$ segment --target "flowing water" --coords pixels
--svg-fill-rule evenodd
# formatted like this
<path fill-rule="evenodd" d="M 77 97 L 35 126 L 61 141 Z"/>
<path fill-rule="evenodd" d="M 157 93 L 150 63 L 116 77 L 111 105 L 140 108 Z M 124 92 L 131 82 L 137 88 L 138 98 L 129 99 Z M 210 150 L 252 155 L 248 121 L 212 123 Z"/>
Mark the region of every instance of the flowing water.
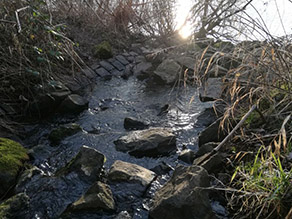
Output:
<path fill-rule="evenodd" d="M 90 96 L 89 108 L 77 116 L 71 116 L 55 118 L 37 125 L 27 127 L 28 135 L 26 142 L 34 151 L 34 165 L 41 169 L 41 174 L 36 174 L 29 182 L 25 182 L 18 188 L 18 192 L 25 191 L 31 199 L 31 203 L 27 218 L 58 218 L 68 205 L 78 199 L 90 185 L 73 173 L 63 177 L 54 177 L 55 171 L 64 166 L 73 157 L 77 154 L 81 146 L 85 145 L 96 149 L 106 156 L 105 173 L 116 159 L 140 165 L 146 168 L 151 169 L 163 163 L 173 167 L 180 163 L 177 158 L 180 151 L 186 148 L 197 150 L 197 135 L 204 128 L 203 124 L 198 123 L 198 116 L 205 108 L 210 107 L 210 103 L 202 103 L 198 100 L 197 87 L 187 86 L 168 87 L 139 81 L 134 76 L 127 80 L 115 78 L 109 81 L 97 80 Z M 177 153 L 169 156 L 154 158 L 135 158 L 126 153 L 116 151 L 113 141 L 127 133 L 123 126 L 124 118 L 130 116 L 149 122 L 152 127 L 170 127 L 177 134 Z M 134 218 L 148 218 L 149 201 L 155 192 L 170 176 L 166 174 L 159 177 L 146 192 L 137 185 L 119 183 L 110 185 L 117 205 L 117 212 L 126 211 L 131 213 Z M 57 146 L 51 146 L 47 138 L 49 132 L 55 127 L 73 122 L 81 126 L 83 131 L 65 139 Z M 76 215 L 76 218 L 114 218 L 115 213 L 85 213 Z M 169 112 L 158 116 L 162 107 L 169 103 Z"/>

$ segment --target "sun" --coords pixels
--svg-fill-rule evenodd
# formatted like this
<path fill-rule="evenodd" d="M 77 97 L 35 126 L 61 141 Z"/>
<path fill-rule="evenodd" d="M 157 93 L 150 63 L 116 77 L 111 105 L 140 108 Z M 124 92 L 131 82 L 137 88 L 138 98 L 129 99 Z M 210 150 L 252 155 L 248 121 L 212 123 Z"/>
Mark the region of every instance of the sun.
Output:
<path fill-rule="evenodd" d="M 188 22 L 185 23 L 185 21 L 189 15 L 190 10 L 191 6 L 191 0 L 177 0 L 176 20 L 175 18 L 175 20 L 177 25 L 177 30 L 179 30 L 179 33 L 182 38 L 185 39 L 191 36 L 192 32 L 191 24 Z"/>

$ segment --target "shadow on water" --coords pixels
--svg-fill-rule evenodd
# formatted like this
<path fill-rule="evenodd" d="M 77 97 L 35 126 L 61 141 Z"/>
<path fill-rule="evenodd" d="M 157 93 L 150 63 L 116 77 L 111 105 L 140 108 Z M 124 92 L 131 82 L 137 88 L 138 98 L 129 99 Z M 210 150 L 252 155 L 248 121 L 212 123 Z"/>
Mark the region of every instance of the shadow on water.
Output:
<path fill-rule="evenodd" d="M 197 150 L 197 135 L 205 127 L 197 123 L 197 116 L 206 108 L 211 106 L 207 103 L 201 103 L 198 98 L 196 87 L 180 87 L 150 86 L 132 77 L 127 81 L 117 78 L 107 81 L 98 80 L 90 98 L 89 108 L 78 116 L 70 117 L 55 118 L 51 121 L 29 127 L 31 135 L 26 140 L 28 145 L 34 146 L 34 165 L 41 169 L 42 173 L 35 176 L 18 191 L 25 191 L 31 199 L 30 212 L 27 218 L 57 218 L 68 205 L 78 199 L 90 185 L 73 173 L 63 177 L 54 177 L 55 171 L 64 166 L 73 157 L 77 154 L 81 146 L 85 145 L 96 149 L 106 156 L 105 171 L 107 171 L 114 161 L 119 160 L 137 164 L 149 169 L 153 168 L 162 163 L 175 167 L 178 163 L 178 152 L 186 148 Z M 177 153 L 168 156 L 155 158 L 135 158 L 126 153 L 116 151 L 113 141 L 127 133 L 123 126 L 124 117 L 132 117 L 149 122 L 151 127 L 169 127 L 177 134 Z M 136 185 L 131 188 L 127 185 L 119 184 L 111 185 L 117 205 L 117 211 L 128 211 L 136 218 L 148 218 L 149 200 L 154 193 L 169 178 L 168 174 L 158 178 L 147 191 L 142 191 Z M 57 146 L 52 147 L 46 137 L 53 128 L 65 123 L 75 122 L 82 127 L 83 131 L 65 139 Z M 113 218 L 115 214 L 95 213 L 91 214 L 76 215 L 76 218 Z M 161 113 L 161 108 L 168 103 L 167 112 Z"/>

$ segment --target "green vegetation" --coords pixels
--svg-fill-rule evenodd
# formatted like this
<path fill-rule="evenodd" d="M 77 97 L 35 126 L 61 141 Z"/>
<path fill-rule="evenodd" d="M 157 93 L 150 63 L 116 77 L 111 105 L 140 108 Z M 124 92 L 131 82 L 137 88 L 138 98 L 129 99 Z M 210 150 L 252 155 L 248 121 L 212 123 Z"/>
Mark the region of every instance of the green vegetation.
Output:
<path fill-rule="evenodd" d="M 12 175 L 16 175 L 23 164 L 23 161 L 28 160 L 29 158 L 24 147 L 18 143 L 12 140 L 4 138 L 0 138 L 0 172 Z"/>
<path fill-rule="evenodd" d="M 112 57 L 113 56 L 112 51 L 112 49 L 110 43 L 107 41 L 103 41 L 103 42 L 99 44 L 96 47 L 95 45 L 94 52 L 94 56 L 101 59 L 107 59 Z"/>
<path fill-rule="evenodd" d="M 291 206 L 291 200 L 288 196 L 292 191 L 291 183 L 292 177 L 292 169 L 289 170 L 283 169 L 280 158 L 276 156 L 273 152 L 268 152 L 264 146 L 262 146 L 256 155 L 253 162 L 249 162 L 238 166 L 231 180 L 232 183 L 234 179 L 234 186 L 239 188 L 239 192 L 243 194 L 239 196 L 242 200 L 243 204 L 240 209 L 240 215 L 245 215 L 249 218 L 255 218 L 260 216 L 262 218 L 282 218 L 286 216 Z"/>

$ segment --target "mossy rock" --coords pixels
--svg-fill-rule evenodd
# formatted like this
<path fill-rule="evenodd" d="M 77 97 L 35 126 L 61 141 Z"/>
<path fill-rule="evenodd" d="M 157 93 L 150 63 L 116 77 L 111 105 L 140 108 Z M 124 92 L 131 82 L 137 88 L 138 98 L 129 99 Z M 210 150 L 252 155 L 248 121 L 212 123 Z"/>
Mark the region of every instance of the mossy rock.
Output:
<path fill-rule="evenodd" d="M 1 219 L 20 218 L 25 218 L 29 204 L 29 197 L 25 194 L 23 192 L 12 197 L 0 204 L 0 217 Z"/>
<path fill-rule="evenodd" d="M 65 138 L 69 136 L 71 136 L 82 130 L 82 128 L 77 124 L 73 123 L 71 124 L 65 125 L 57 128 L 51 131 L 51 133 L 49 135 L 49 139 L 53 145 L 57 145 L 58 144 Z"/>
<path fill-rule="evenodd" d="M 107 41 L 103 41 L 103 42 L 94 47 L 93 52 L 95 57 L 102 59 L 108 59 L 112 57 L 113 57 L 112 50 L 110 43 Z"/>
<path fill-rule="evenodd" d="M 27 150 L 20 144 L 12 140 L 5 138 L 0 138 L 0 192 L 0 196 L 6 193 L 13 184 L 14 186 L 19 171 L 22 166 L 24 161 L 29 159 L 28 155 L 27 154 Z"/>

